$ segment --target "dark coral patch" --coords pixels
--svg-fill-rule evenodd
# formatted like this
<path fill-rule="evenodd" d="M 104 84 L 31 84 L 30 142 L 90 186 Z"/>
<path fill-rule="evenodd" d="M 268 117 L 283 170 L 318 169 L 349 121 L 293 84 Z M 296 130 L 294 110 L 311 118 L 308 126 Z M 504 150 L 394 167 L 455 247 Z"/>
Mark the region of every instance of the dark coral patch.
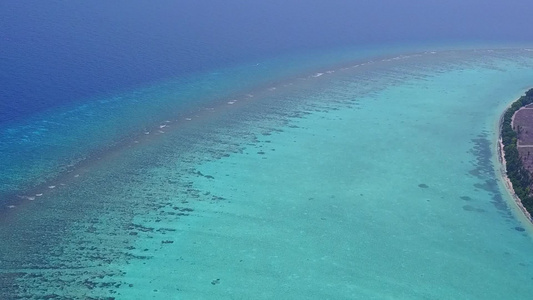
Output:
<path fill-rule="evenodd" d="M 476 209 L 472 206 L 470 205 L 467 205 L 463 206 L 463 209 L 466 211 L 473 211 Z"/>
<path fill-rule="evenodd" d="M 423 183 L 418 185 L 420 188 L 429 188 L 429 186 Z"/>
<path fill-rule="evenodd" d="M 520 232 L 524 232 L 526 230 L 522 227 L 518 226 L 514 228 L 515 230 Z"/>
<path fill-rule="evenodd" d="M 473 199 L 471 197 L 467 196 L 462 196 L 459 198 L 465 201 L 470 201 Z"/>

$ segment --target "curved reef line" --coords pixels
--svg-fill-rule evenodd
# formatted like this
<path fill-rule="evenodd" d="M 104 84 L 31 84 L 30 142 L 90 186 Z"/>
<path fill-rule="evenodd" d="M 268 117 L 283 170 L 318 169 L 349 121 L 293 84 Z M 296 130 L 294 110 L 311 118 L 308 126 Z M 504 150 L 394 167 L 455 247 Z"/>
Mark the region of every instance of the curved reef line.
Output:
<path fill-rule="evenodd" d="M 529 88 L 519 99 L 512 102 L 504 111 L 501 115 L 499 121 L 499 130 L 497 147 L 498 155 L 498 159 L 500 163 L 500 173 L 505 187 L 517 208 L 521 211 L 522 215 L 529 221 L 530 225 L 533 225 L 533 219 L 530 210 L 527 209 L 523 201 L 527 199 L 522 199 L 516 191 L 515 187 L 521 191 L 522 198 L 532 198 L 533 196 L 529 188 L 533 183 L 531 179 L 531 173 L 524 168 L 522 159 L 521 159 L 517 149 L 518 138 L 518 134 L 514 129 L 513 124 L 516 114 L 519 110 L 533 102 L 533 88 Z M 509 166 L 506 157 L 514 155 L 515 166 Z M 526 172 L 527 176 L 520 181 L 516 178 L 518 174 Z M 513 173 L 514 177 L 511 179 L 508 173 Z M 504 149 L 508 146 L 508 154 Z M 523 183 L 527 183 L 526 187 Z"/>
<path fill-rule="evenodd" d="M 307 84 L 311 86 L 333 74 L 356 68 L 363 72 L 373 65 L 382 64 L 387 65 L 414 58 L 419 59 L 433 58 L 436 54 L 445 55 L 454 55 L 458 53 L 476 53 L 480 51 L 488 51 L 495 52 L 498 48 L 490 49 L 451 49 L 434 51 L 420 50 L 386 54 L 380 54 L 363 57 L 358 57 L 335 63 L 327 67 L 323 66 L 318 66 L 302 70 L 293 75 L 272 81 L 265 81 L 238 91 L 230 95 L 206 99 L 202 98 L 199 106 L 184 107 L 178 112 L 146 125 L 144 129 L 126 133 L 109 144 L 98 149 L 90 149 L 80 157 L 75 157 L 76 161 L 67 165 L 59 165 L 56 173 L 52 172 L 11 190 L 0 190 L 0 221 L 15 208 L 37 199 L 41 196 L 46 197 L 48 192 L 52 192 L 71 182 L 96 165 L 121 153 L 125 149 L 138 147 L 163 137 L 167 133 L 188 127 L 194 127 L 196 123 L 210 119 L 216 115 L 220 116 L 244 107 L 250 103 L 257 103 L 262 97 L 267 98 L 276 93 L 281 93 L 285 90 L 290 89 L 296 84 L 300 87 Z"/>

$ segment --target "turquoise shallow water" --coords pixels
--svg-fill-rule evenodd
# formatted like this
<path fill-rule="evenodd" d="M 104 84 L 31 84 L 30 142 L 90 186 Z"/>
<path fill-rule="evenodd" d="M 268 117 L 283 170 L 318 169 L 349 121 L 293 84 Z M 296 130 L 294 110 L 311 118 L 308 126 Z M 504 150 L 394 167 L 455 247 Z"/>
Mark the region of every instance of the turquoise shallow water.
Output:
<path fill-rule="evenodd" d="M 155 126 L 123 140 L 123 146 L 107 151 L 66 175 L 32 201 L 22 201 L 5 213 L 0 225 L 1 249 L 2 292 L 9 297 L 41 298 L 56 294 L 58 298 L 111 297 L 122 299 L 528 299 L 533 291 L 532 241 L 527 223 L 520 220 L 498 176 L 499 166 L 495 157 L 498 118 L 505 107 L 533 83 L 533 52 L 526 49 L 509 50 L 476 50 L 428 52 L 348 63 L 340 60 L 327 67 L 249 87 L 244 85 L 237 92 L 176 121 L 150 120 Z"/>

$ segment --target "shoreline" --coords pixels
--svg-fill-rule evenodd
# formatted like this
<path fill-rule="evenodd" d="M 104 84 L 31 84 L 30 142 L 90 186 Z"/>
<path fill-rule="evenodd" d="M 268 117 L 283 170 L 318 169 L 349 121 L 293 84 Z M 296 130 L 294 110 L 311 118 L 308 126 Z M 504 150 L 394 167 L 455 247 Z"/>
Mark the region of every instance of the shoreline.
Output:
<path fill-rule="evenodd" d="M 515 192 L 511 182 L 507 175 L 505 156 L 505 153 L 503 149 L 503 144 L 501 136 L 501 131 L 498 140 L 498 146 L 497 144 L 498 152 L 498 159 L 500 163 L 500 175 L 503 180 L 506 189 L 508 193 L 514 201 L 513 201 L 516 206 L 521 212 L 523 216 L 527 218 L 530 224 L 533 225 L 533 220 L 531 215 L 523 205 L 521 200 Z"/>
<path fill-rule="evenodd" d="M 507 174 L 507 167 L 506 163 L 504 147 L 502 137 L 502 127 L 505 113 L 507 112 L 510 107 L 516 100 L 513 100 L 505 109 L 501 114 L 499 119 L 498 126 L 498 137 L 497 144 L 498 160 L 500 164 L 498 173 L 501 178 L 506 191 L 513 200 L 515 207 L 519 209 L 521 213 L 520 216 L 525 217 L 530 225 L 533 226 L 533 219 L 530 213 L 524 206 L 521 200 L 515 192 L 511 182 Z M 514 121 L 514 118 L 517 112 L 515 112 L 512 117 Z"/>

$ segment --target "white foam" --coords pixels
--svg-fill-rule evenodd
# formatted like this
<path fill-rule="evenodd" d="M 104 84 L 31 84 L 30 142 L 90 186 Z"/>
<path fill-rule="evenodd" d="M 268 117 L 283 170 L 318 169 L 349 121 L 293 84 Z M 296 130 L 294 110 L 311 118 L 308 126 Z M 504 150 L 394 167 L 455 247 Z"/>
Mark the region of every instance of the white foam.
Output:
<path fill-rule="evenodd" d="M 167 125 L 160 125 L 159 128 L 161 129 L 167 127 Z"/>
<path fill-rule="evenodd" d="M 276 87 L 272 87 L 267 90 L 273 91 L 277 89 Z"/>
<path fill-rule="evenodd" d="M 52 185 L 47 187 L 50 189 L 53 189 L 57 186 L 54 185 Z"/>
<path fill-rule="evenodd" d="M 321 76 L 325 74 L 323 73 L 319 73 L 321 72 L 317 73 L 311 76 L 314 77 L 316 78 Z"/>
<path fill-rule="evenodd" d="M 232 105 L 236 102 L 234 101 L 228 101 L 227 104 Z"/>
<path fill-rule="evenodd" d="M 158 130 L 159 133 L 164 134 L 165 132 L 161 130 Z"/>
<path fill-rule="evenodd" d="M 193 119 L 189 118 L 186 118 L 187 121 L 191 121 Z"/>
<path fill-rule="evenodd" d="M 11 209 L 16 207 L 14 206 L 16 205 L 8 205 L 10 206 L 6 206 Z"/>
<path fill-rule="evenodd" d="M 151 134 L 149 133 L 151 132 L 147 131 L 143 133 L 146 135 Z"/>
<path fill-rule="evenodd" d="M 31 201 L 35 200 L 35 197 L 33 196 L 28 196 L 27 199 Z"/>
<path fill-rule="evenodd" d="M 41 197 L 43 194 L 44 193 L 39 193 L 34 196 L 38 197 Z"/>
<path fill-rule="evenodd" d="M 81 175 L 78 174 L 74 175 L 74 178 L 76 178 L 80 176 Z"/>

